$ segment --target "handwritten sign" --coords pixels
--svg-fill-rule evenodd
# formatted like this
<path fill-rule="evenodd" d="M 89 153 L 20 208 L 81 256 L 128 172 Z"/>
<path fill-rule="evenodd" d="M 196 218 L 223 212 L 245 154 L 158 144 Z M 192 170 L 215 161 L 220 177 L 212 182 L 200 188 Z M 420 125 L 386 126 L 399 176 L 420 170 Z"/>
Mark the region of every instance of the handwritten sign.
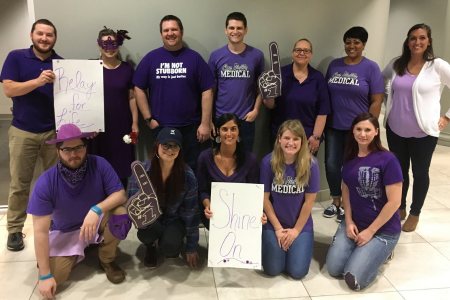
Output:
<path fill-rule="evenodd" d="M 262 228 L 261 219 L 263 212 L 263 184 L 234 183 L 212 182 L 211 197 L 211 210 L 214 214 L 210 221 L 209 245 L 208 254 L 208 267 L 228 267 L 252 269 L 261 269 L 261 240 Z"/>
<path fill-rule="evenodd" d="M 62 124 L 72 123 L 78 126 L 83 132 L 96 131 L 104 131 L 104 105 L 103 82 L 103 68 L 101 60 L 53 60 L 53 72 L 55 73 L 54 90 L 55 123 L 57 130 Z"/>

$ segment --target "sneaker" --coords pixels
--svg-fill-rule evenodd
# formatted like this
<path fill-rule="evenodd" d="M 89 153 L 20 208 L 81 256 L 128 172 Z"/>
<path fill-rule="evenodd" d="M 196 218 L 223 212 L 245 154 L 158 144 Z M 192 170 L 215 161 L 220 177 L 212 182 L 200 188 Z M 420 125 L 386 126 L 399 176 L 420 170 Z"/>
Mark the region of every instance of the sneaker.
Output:
<path fill-rule="evenodd" d="M 340 208 L 339 206 L 336 220 L 339 224 L 340 223 L 345 220 L 345 215 L 344 210 L 341 206 Z"/>
<path fill-rule="evenodd" d="M 125 273 L 115 262 L 107 263 L 100 262 L 101 267 L 105 272 L 108 280 L 113 283 L 116 284 L 123 282 L 125 279 Z"/>
<path fill-rule="evenodd" d="M 153 245 L 147 245 L 147 248 L 146 253 L 144 259 L 144 265 L 149 268 L 151 269 L 155 269 L 157 266 L 157 264 L 158 256 L 156 247 Z"/>
<path fill-rule="evenodd" d="M 23 232 L 14 232 L 16 233 L 12 233 L 8 234 L 7 245 L 7 249 L 11 251 L 20 251 L 24 249 L 24 244 L 23 240 L 24 236 L 22 233 Z"/>
<path fill-rule="evenodd" d="M 323 211 L 323 216 L 327 218 L 331 218 L 335 216 L 336 216 L 338 207 L 333 203 Z"/>

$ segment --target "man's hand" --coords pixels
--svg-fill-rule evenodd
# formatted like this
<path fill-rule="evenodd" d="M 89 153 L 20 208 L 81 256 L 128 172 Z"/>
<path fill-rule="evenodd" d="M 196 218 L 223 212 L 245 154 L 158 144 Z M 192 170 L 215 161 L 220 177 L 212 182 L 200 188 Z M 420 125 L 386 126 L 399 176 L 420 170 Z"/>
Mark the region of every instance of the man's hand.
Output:
<path fill-rule="evenodd" d="M 253 109 L 253 110 L 249 112 L 244 116 L 243 120 L 247 122 L 254 122 L 256 119 L 258 115 L 258 111 L 257 109 Z"/>
<path fill-rule="evenodd" d="M 55 75 L 52 70 L 43 70 L 40 75 L 36 79 L 38 86 L 42 86 L 48 83 L 53 83 L 55 79 Z"/>
<path fill-rule="evenodd" d="M 315 136 L 310 136 L 308 140 L 308 145 L 309 149 L 312 154 L 316 153 L 319 149 L 320 144 L 320 140 L 317 140 L 313 137 Z"/>
<path fill-rule="evenodd" d="M 85 240 L 86 242 L 91 241 L 93 240 L 97 232 L 97 225 L 99 220 L 99 216 L 94 212 L 90 209 L 86 216 L 81 227 L 80 234 L 80 238 L 81 240 Z"/>
<path fill-rule="evenodd" d="M 151 121 L 147 123 L 147 125 L 150 129 L 154 129 L 160 126 L 158 121 L 154 119 L 151 120 Z"/>
<path fill-rule="evenodd" d="M 201 143 L 208 140 L 210 138 L 211 130 L 210 125 L 201 123 L 197 130 L 197 140 Z"/>
<path fill-rule="evenodd" d="M 46 299 L 52 299 L 54 298 L 57 286 L 55 279 L 52 277 L 45 280 L 39 280 L 38 284 L 38 288 L 41 295 Z"/>

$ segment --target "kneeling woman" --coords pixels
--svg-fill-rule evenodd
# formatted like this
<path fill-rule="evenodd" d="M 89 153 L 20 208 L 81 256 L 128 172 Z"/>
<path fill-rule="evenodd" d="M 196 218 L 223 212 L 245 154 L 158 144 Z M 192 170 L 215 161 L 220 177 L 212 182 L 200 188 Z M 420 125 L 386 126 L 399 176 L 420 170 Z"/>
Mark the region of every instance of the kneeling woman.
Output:
<path fill-rule="evenodd" d="M 144 263 L 147 267 L 155 268 L 157 264 L 158 250 L 164 257 L 178 257 L 183 247 L 183 241 L 186 236 L 185 252 L 187 264 L 191 267 L 196 267 L 198 262 L 198 256 L 197 252 L 199 236 L 199 231 L 198 227 L 200 219 L 198 203 L 197 181 L 192 170 L 184 162 L 181 151 L 182 139 L 181 133 L 177 129 L 169 128 L 163 128 L 159 133 L 156 139 L 154 153 L 148 173 L 151 181 L 156 191 L 162 214 L 156 222 L 145 228 L 138 230 L 137 235 L 140 241 L 145 244 L 147 248 Z"/>
<path fill-rule="evenodd" d="M 264 210 L 269 221 L 263 228 L 262 239 L 262 262 L 265 274 L 274 276 L 284 272 L 296 279 L 300 279 L 308 273 L 313 251 L 313 222 L 311 216 L 311 212 L 319 187 L 320 176 L 317 161 L 310 154 L 308 147 L 308 141 L 303 127 L 298 120 L 287 120 L 279 126 L 273 152 L 264 157 L 261 164 L 260 179 L 264 186 Z"/>
<path fill-rule="evenodd" d="M 383 148 L 380 141 L 378 120 L 369 113 L 363 113 L 355 118 L 352 124 L 346 151 L 345 161 L 342 172 L 342 196 L 345 213 L 345 223 L 340 224 L 334 238 L 327 255 L 326 263 L 329 274 L 336 277 L 343 276 L 347 285 L 354 290 L 359 290 L 368 286 L 376 277 L 379 267 L 385 262 L 392 252 L 398 241 L 401 228 L 398 210 L 401 201 L 402 181 L 402 172 L 398 161 L 392 153 Z"/>

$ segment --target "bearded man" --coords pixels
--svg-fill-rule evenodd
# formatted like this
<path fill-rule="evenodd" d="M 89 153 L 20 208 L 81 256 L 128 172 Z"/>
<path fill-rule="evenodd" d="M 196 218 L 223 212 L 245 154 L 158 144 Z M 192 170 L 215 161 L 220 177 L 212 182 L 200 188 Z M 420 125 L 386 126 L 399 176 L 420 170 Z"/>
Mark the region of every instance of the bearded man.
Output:
<path fill-rule="evenodd" d="M 46 145 L 45 141 L 55 136 L 55 124 L 53 99 L 53 83 L 55 76 L 52 70 L 52 59 L 62 59 L 53 49 L 57 38 L 57 32 L 53 23 L 45 19 L 39 19 L 32 26 L 30 36 L 33 45 L 29 48 L 11 51 L 5 60 L 0 77 L 5 95 L 12 99 L 13 106 L 12 110 L 13 116 L 12 123 L 8 131 L 10 162 L 10 173 L 11 177 L 8 202 L 7 221 L 8 238 L 7 243 L 7 249 L 11 251 L 21 251 L 24 247 L 23 236 L 22 232 L 26 218 L 26 211 L 31 184 L 37 160 L 41 159 L 44 171 L 56 163 L 56 158 L 54 145 Z"/>

